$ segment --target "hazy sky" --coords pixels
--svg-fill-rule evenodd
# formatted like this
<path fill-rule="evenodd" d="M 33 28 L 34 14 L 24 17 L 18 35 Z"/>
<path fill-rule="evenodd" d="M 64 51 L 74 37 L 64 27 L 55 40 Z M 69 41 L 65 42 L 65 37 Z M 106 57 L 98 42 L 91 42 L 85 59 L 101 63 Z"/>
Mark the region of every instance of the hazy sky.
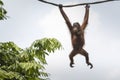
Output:
<path fill-rule="evenodd" d="M 64 48 L 65 49 L 57 51 L 53 54 L 51 54 L 48 58 L 47 56 L 48 65 L 46 66 L 47 70 L 51 75 L 51 77 L 50 75 L 51 80 L 120 80 L 120 27 L 120 2 L 113 2 L 105 3 L 101 4 L 91 5 L 90 10 L 90 16 L 89 23 L 85 32 L 85 36 L 86 44 L 84 48 L 86 49 L 89 54 L 90 58 L 90 61 L 93 63 L 94 67 L 93 69 L 88 69 L 90 68 L 86 65 L 84 57 L 80 55 L 78 55 L 74 58 L 75 60 L 75 67 L 70 69 L 69 64 L 69 60 L 68 56 L 72 49 L 69 32 L 64 20 L 61 15 L 57 7 L 42 3 L 36 0 L 3 0 L 5 4 L 5 6 L 4 6 L 8 12 L 7 16 L 9 16 L 8 20 L 0 21 L 0 42 L 13 41 L 22 48 L 24 48 L 29 47 L 34 40 L 39 39 L 46 37 L 55 38 L 59 40 L 62 44 Z M 84 6 L 79 6 L 81 7 L 68 8 L 64 9 L 65 11 L 68 15 L 72 23 L 77 21 L 81 23 L 82 23 L 83 18 L 84 14 Z M 70 4 L 86 2 L 89 1 L 87 0 L 48 0 L 50 1 L 58 3 L 66 4 Z M 94 1 L 99 1 L 97 0 L 89 0 L 91 2 Z"/>

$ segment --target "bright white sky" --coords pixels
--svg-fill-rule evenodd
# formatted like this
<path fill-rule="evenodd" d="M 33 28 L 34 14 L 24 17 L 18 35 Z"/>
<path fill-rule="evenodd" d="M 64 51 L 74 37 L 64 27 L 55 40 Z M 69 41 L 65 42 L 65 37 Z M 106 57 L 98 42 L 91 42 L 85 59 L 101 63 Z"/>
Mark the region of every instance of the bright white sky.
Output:
<path fill-rule="evenodd" d="M 49 37 L 58 39 L 62 44 L 64 48 L 65 49 L 57 51 L 53 54 L 51 54 L 48 58 L 47 56 L 48 65 L 46 66 L 47 70 L 47 72 L 51 73 L 51 77 L 50 75 L 51 80 L 120 80 L 120 49 L 120 2 L 112 2 L 94 5 L 91 5 L 90 11 L 90 15 L 89 24 L 85 32 L 86 43 L 85 48 L 88 52 L 90 57 L 90 61 L 93 63 L 94 67 L 91 71 L 89 68 L 86 64 L 83 56 L 78 55 L 74 58 L 75 60 L 75 67 L 70 69 L 69 64 L 69 60 L 68 56 L 72 49 L 71 44 L 69 32 L 64 20 L 63 19 L 57 7 L 42 3 L 36 0 L 4 0 L 5 6 L 3 6 L 7 9 L 9 18 L 7 18 L 9 19 L 4 21 L 0 21 L 0 42 L 13 41 L 22 48 L 24 48 L 29 47 L 34 40 L 39 39 L 46 37 Z M 75 22 L 77 21 L 81 23 L 82 23 L 83 18 L 84 14 L 84 6 L 80 7 L 77 7 L 64 9 L 70 18 L 71 22 Z M 69 4 L 86 2 L 89 0 L 68 0 L 70 1 L 62 0 L 48 0 L 56 3 Z M 96 0 L 90 0 L 90 2 L 94 1 L 98 1 Z"/>

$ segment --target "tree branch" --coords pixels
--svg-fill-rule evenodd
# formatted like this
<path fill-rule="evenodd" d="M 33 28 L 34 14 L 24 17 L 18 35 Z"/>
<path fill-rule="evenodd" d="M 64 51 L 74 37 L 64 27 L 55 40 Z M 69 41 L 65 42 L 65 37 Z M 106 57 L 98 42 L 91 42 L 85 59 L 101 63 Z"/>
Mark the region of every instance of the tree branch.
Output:
<path fill-rule="evenodd" d="M 80 6 L 88 4 L 98 4 L 107 2 L 114 1 L 120 1 L 120 0 L 105 0 L 103 1 L 98 1 L 94 2 L 82 3 L 70 5 L 63 5 L 63 7 L 71 7 Z M 37 0 L 44 3 L 50 4 L 54 6 L 58 6 L 60 5 L 52 2 L 50 2 L 43 0 Z"/>

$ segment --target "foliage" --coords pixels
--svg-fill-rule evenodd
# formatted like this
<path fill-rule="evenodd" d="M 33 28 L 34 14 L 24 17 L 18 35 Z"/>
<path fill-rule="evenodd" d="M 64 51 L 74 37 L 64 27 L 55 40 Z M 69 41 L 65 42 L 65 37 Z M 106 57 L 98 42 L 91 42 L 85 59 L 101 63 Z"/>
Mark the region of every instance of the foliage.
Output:
<path fill-rule="evenodd" d="M 49 55 L 49 53 L 54 52 L 56 50 L 61 48 L 61 45 L 59 41 L 53 38 L 42 38 L 44 39 L 34 41 L 32 45 L 28 48 L 24 49 L 22 49 L 12 42 L 4 42 L 6 43 L 0 42 L 0 80 L 47 80 L 47 79 L 49 75 L 48 73 L 44 72 L 45 71 L 45 67 L 44 67 L 47 63 L 45 57 L 47 55 Z"/>
<path fill-rule="evenodd" d="M 0 0 L 0 20 L 8 19 L 6 17 L 7 12 L 3 7 L 4 3 Z"/>

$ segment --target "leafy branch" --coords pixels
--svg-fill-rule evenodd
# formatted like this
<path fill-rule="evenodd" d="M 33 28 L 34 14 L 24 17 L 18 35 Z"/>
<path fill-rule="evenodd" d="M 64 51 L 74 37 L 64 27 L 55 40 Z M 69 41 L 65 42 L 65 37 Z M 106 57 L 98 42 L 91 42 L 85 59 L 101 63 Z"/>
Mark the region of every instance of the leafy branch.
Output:
<path fill-rule="evenodd" d="M 39 40 L 34 41 L 30 47 L 25 49 L 22 49 L 12 42 L 0 42 L 0 80 L 9 80 L 7 79 L 12 80 L 47 80 L 49 75 L 49 74 L 45 72 L 45 67 L 43 66 L 47 64 L 46 57 L 47 55 L 48 57 L 49 53 L 53 52 L 58 49 L 60 49 L 62 45 L 60 43 L 57 39 L 51 38 L 44 38 Z"/>
<path fill-rule="evenodd" d="M 4 3 L 0 0 L 0 20 L 8 19 L 6 17 L 8 16 L 6 16 L 7 12 L 3 7 Z"/>

